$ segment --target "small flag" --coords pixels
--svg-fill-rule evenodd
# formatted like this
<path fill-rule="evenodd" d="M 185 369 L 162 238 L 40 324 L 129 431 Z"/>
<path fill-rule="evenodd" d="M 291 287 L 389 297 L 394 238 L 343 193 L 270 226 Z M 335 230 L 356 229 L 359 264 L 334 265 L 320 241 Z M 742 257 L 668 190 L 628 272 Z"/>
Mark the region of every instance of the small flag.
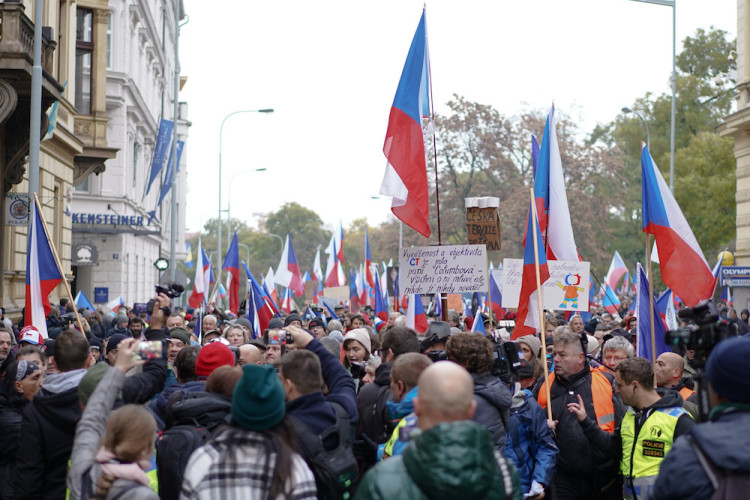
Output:
<path fill-rule="evenodd" d="M 88 309 L 91 311 L 96 310 L 85 294 L 82 290 L 79 290 L 74 300 L 77 309 L 84 308 Z"/>
<path fill-rule="evenodd" d="M 407 309 L 406 320 L 405 325 L 420 334 L 424 334 L 428 327 L 429 326 L 420 295 L 416 294 L 409 297 L 409 303 Z"/>

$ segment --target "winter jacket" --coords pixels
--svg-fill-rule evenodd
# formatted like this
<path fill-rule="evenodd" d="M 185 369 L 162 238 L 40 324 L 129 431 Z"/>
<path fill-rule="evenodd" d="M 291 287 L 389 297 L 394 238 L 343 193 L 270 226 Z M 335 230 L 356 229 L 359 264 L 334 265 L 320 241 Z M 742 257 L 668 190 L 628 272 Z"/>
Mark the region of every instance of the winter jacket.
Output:
<path fill-rule="evenodd" d="M 472 420 L 477 423 L 486 427 L 492 437 L 497 450 L 503 451 L 506 437 L 506 424 L 508 420 L 508 412 L 511 405 L 511 395 L 508 387 L 497 378 L 488 373 L 479 375 L 471 373 L 474 383 L 474 393 L 477 404 L 476 410 Z"/>
<path fill-rule="evenodd" d="M 357 500 L 406 498 L 410 499 L 455 500 L 460 498 L 489 499 L 523 498 L 515 467 L 498 451 L 493 449 L 493 441 L 485 428 L 471 421 L 459 421 L 448 423 L 442 423 L 424 432 L 414 439 L 401 455 L 392 457 L 379 463 L 364 475 L 355 496 Z"/>
<path fill-rule="evenodd" d="M 141 372 L 128 376 L 122 388 L 122 399 L 125 404 L 143 404 L 149 402 L 153 397 L 164 389 L 168 373 L 166 360 L 159 359 L 150 361 L 144 364 Z"/>
<path fill-rule="evenodd" d="M 547 488 L 550 484 L 559 452 L 551 431 L 547 424 L 547 417 L 545 412 L 534 398 L 527 393 L 516 383 L 509 415 L 509 426 L 505 446 L 505 454 L 517 467 L 523 493 L 529 492 L 533 480 Z"/>
<path fill-rule="evenodd" d="M 20 433 L 23 408 L 27 405 L 27 400 L 19 398 L 10 400 L 3 393 L 0 397 L 0 431 L 0 499 L 4 500 L 13 498 L 13 470 L 17 454 L 22 437 Z"/>
<path fill-rule="evenodd" d="M 273 475 L 276 456 L 272 450 L 278 445 L 272 444 L 267 434 L 234 427 L 230 427 L 222 431 L 211 441 L 193 452 L 185 470 L 180 500 L 225 498 L 230 499 L 251 498 L 255 499 L 269 498 L 268 488 Z M 286 485 L 295 500 L 313 499 L 317 497 L 316 483 L 312 473 L 302 458 L 296 453 L 292 453 L 292 475 L 286 478 Z"/>
<path fill-rule="evenodd" d="M 619 462 L 606 453 L 593 446 L 586 437 L 575 415 L 568 411 L 567 403 L 577 402 L 577 394 L 582 397 L 589 418 L 595 419 L 592 392 L 592 375 L 587 365 L 582 371 L 569 377 L 556 376 L 550 388 L 552 420 L 557 420 L 555 439 L 560 451 L 556 467 L 557 473 L 585 480 L 596 478 L 596 486 L 602 486 L 611 482 L 618 474 Z M 619 423 L 624 415 L 625 409 L 620 399 L 613 391 L 612 402 L 615 414 L 615 424 Z M 611 375 L 602 373 L 611 380 Z"/>
<path fill-rule="evenodd" d="M 231 399 L 219 394 L 202 391 L 193 391 L 189 392 L 182 392 L 179 399 L 170 406 L 168 412 L 169 427 L 180 425 L 198 425 L 212 432 L 222 425 L 228 422 L 227 418 L 231 412 Z"/>
<path fill-rule="evenodd" d="M 120 326 L 116 324 L 105 332 L 104 339 L 108 338 L 115 334 L 121 334 L 127 337 L 132 337 L 131 331 L 127 328 L 123 328 L 119 327 Z"/>
<path fill-rule="evenodd" d="M 750 473 L 750 434 L 746 431 L 750 426 L 750 405 L 734 405 L 729 403 L 720 405 L 712 410 L 709 422 L 695 425 L 689 433 L 706 457 L 718 467 L 734 472 Z M 676 442 L 662 463 L 657 480 L 649 496 L 650 500 L 684 499 L 689 500 L 710 498 L 714 490 L 691 445 L 686 437 L 681 437 Z"/>
<path fill-rule="evenodd" d="M 17 499 L 60 499 L 65 497 L 65 480 L 68 462 L 71 455 L 77 423 L 81 415 L 81 411 L 78 393 L 78 384 L 85 373 L 85 368 L 57 374 L 49 375 L 40 391 L 24 410 L 20 434 L 24 441 L 18 452 L 14 472 L 14 482 Z"/>
<path fill-rule="evenodd" d="M 373 441 L 378 444 L 385 442 L 390 435 L 390 430 L 386 421 L 387 417 L 386 402 L 392 399 L 390 384 L 391 363 L 383 363 L 376 369 L 374 383 L 366 384 L 361 388 L 357 397 L 357 408 L 359 416 L 359 421 L 356 432 L 357 437 L 363 434 Z"/>
<path fill-rule="evenodd" d="M 101 380 L 92 394 L 76 430 L 75 441 L 71 458 L 70 469 L 67 476 L 67 483 L 70 494 L 70 499 L 75 500 L 80 498 L 84 481 L 88 482 L 90 492 L 95 493 L 96 485 L 102 473 L 101 466 L 96 462 L 95 457 L 100 446 L 100 439 L 105 434 L 107 420 L 112 410 L 119 392 L 123 389 L 127 379 L 125 374 L 120 369 L 109 369 Z M 155 500 L 159 498 L 152 489 L 139 483 L 123 479 L 118 479 L 113 484 L 108 493 L 106 498 L 114 498 L 123 490 L 131 488 L 119 498 L 124 500 L 151 499 Z"/>

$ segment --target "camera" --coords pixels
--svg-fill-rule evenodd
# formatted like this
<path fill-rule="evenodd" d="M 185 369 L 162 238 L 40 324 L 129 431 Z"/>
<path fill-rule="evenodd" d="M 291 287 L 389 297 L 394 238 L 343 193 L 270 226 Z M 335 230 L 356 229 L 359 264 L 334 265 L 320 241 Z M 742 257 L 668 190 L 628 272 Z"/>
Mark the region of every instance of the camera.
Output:
<path fill-rule="evenodd" d="M 446 351 L 442 350 L 438 350 L 436 351 L 431 351 L 427 353 L 425 353 L 426 356 L 430 358 L 431 361 L 436 362 L 446 360 L 448 360 L 448 357 Z"/>
<path fill-rule="evenodd" d="M 142 360 L 148 361 L 156 359 L 160 359 L 164 358 L 164 352 L 163 343 L 160 341 L 139 341 L 133 354 Z"/>
<path fill-rule="evenodd" d="M 172 283 L 167 286 L 163 286 L 159 284 L 155 285 L 155 291 L 157 295 L 162 293 L 173 299 L 179 297 L 184 291 L 184 286 L 178 283 Z M 145 312 L 150 315 L 154 314 L 153 313 L 154 305 L 157 303 L 156 299 L 150 299 L 146 305 Z M 165 311 L 165 314 L 169 315 L 169 311 Z"/>
<path fill-rule="evenodd" d="M 686 349 L 695 351 L 694 366 L 699 367 L 705 366 L 706 359 L 713 348 L 720 341 L 737 335 L 736 325 L 730 324 L 725 320 L 720 320 L 718 309 L 712 301 L 705 300 L 691 308 L 686 308 L 679 311 L 678 315 L 681 319 L 690 321 L 689 325 L 681 329 L 666 331 L 665 340 L 668 345 L 681 351 Z"/>
<path fill-rule="evenodd" d="M 517 343 L 509 342 L 496 343 L 493 350 L 494 360 L 491 374 L 508 383 L 514 379 L 520 366 L 523 355 Z"/>

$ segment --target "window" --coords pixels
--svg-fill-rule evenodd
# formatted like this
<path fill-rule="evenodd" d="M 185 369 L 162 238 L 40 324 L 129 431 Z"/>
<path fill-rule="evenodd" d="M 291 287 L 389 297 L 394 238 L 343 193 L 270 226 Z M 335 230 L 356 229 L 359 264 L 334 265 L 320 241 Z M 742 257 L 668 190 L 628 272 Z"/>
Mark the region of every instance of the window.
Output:
<path fill-rule="evenodd" d="M 137 169 L 139 157 L 140 149 L 140 144 L 136 139 L 133 143 L 133 176 L 132 183 L 133 187 L 136 187 L 137 181 Z"/>
<path fill-rule="evenodd" d="M 79 184 L 74 187 L 74 190 L 77 192 L 88 193 L 90 190 L 90 178 L 91 176 L 89 175 Z"/>
<path fill-rule="evenodd" d="M 107 31 L 107 40 L 106 65 L 107 69 L 112 69 L 111 63 L 112 41 L 112 26 L 113 22 L 112 17 L 113 17 L 111 11 L 108 16 Z"/>
<path fill-rule="evenodd" d="M 91 102 L 92 80 L 91 70 L 92 64 L 92 57 L 94 49 L 93 38 L 93 10 L 79 8 L 77 11 L 76 48 L 75 89 L 75 105 L 79 114 L 87 115 L 91 113 Z"/>

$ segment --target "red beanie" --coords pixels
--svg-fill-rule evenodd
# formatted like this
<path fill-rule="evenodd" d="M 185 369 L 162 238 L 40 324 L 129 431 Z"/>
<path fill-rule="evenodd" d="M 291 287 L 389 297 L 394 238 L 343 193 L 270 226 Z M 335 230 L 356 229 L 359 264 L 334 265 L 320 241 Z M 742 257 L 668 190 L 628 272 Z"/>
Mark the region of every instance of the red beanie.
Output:
<path fill-rule="evenodd" d="M 196 367 L 195 372 L 198 377 L 207 377 L 218 367 L 226 365 L 235 366 L 235 355 L 227 346 L 220 342 L 211 342 L 201 348 L 196 361 Z"/>

